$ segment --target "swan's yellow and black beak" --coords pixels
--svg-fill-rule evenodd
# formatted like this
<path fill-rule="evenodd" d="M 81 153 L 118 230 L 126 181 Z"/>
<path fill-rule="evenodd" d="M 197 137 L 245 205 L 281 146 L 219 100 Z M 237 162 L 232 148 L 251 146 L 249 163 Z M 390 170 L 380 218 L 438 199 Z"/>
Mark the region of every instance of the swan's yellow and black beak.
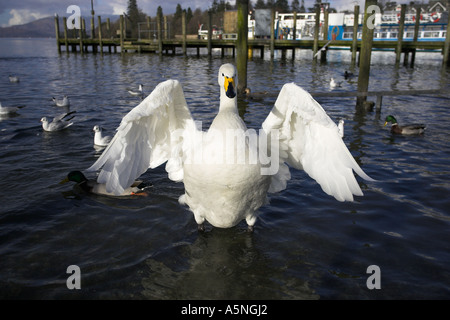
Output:
<path fill-rule="evenodd" d="M 234 79 L 233 77 L 230 78 L 226 76 L 225 77 L 224 85 L 226 96 L 231 99 L 235 97 L 236 95 Z"/>

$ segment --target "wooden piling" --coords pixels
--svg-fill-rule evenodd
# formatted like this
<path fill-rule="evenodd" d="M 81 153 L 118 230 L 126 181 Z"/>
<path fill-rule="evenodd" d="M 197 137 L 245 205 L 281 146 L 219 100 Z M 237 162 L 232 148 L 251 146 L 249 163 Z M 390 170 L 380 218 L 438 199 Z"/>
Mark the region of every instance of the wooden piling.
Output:
<path fill-rule="evenodd" d="M 59 38 L 59 18 L 56 14 L 55 19 L 55 29 L 56 41 L 57 45 L 58 53 L 61 53 L 61 48 Z"/>
<path fill-rule="evenodd" d="M 123 15 L 120 15 L 119 27 L 119 31 L 120 41 L 121 52 L 124 52 L 123 48 L 124 44 L 124 19 Z"/>
<path fill-rule="evenodd" d="M 68 45 L 68 37 L 67 22 L 67 18 L 65 17 L 63 17 L 63 21 L 64 35 L 64 40 L 66 52 L 69 52 Z"/>
<path fill-rule="evenodd" d="M 183 55 L 185 55 L 187 54 L 186 37 L 186 11 L 182 11 L 182 42 L 182 47 Z M 174 50 L 175 52 L 175 49 Z"/>
<path fill-rule="evenodd" d="M 79 38 L 80 42 L 79 40 L 80 52 L 82 53 L 84 52 L 83 43 L 83 20 L 81 16 L 80 17 L 80 25 L 79 34 Z"/>
<path fill-rule="evenodd" d="M 274 57 L 274 53 L 275 47 L 274 43 L 275 37 L 274 22 L 275 24 L 275 11 L 273 8 L 271 11 L 271 29 L 270 36 L 270 56 L 272 60 Z"/>
<path fill-rule="evenodd" d="M 378 1 L 374 0 L 366 0 L 364 14 L 363 26 L 362 35 L 360 56 L 360 60 L 358 80 L 358 92 L 368 92 L 369 82 L 370 66 L 372 47 L 374 28 L 368 28 L 367 22 L 369 15 L 367 8 L 371 5 L 376 5 Z M 357 107 L 362 108 L 364 104 L 367 99 L 367 96 L 357 96 Z"/>
<path fill-rule="evenodd" d="M 212 52 L 212 10 L 208 10 L 208 36 L 207 43 L 208 55 L 211 56 Z"/>
<path fill-rule="evenodd" d="M 106 22 L 106 26 L 107 36 L 109 38 L 111 38 L 110 29 L 110 18 L 107 18 Z"/>
<path fill-rule="evenodd" d="M 323 38 L 324 40 L 328 40 L 328 10 L 325 10 L 324 15 L 324 21 Z M 321 51 L 321 61 L 324 62 L 326 61 L 326 57 L 328 49 L 328 47 Z"/>
<path fill-rule="evenodd" d="M 355 5 L 354 8 L 354 21 L 353 30 L 352 49 L 352 54 L 351 59 L 353 65 L 356 61 L 357 52 L 358 42 L 357 37 L 358 33 L 359 19 L 359 5 Z"/>
<path fill-rule="evenodd" d="M 450 51 L 449 53 L 450 47 L 450 21 L 448 21 L 447 26 L 446 33 L 446 37 L 443 50 L 443 65 L 449 66 L 450 64 Z M 449 12 L 450 8 L 450 2 L 448 2 L 447 5 L 447 12 Z"/>
<path fill-rule="evenodd" d="M 396 51 L 396 64 L 399 63 L 401 56 L 402 50 L 402 46 L 404 29 L 404 25 L 406 10 L 406 4 L 402 4 L 401 7 L 398 36 Z M 407 55 L 406 51 L 405 53 L 405 57 Z"/>
<path fill-rule="evenodd" d="M 315 17 L 315 25 L 314 34 L 313 53 L 313 60 L 316 60 L 316 55 L 318 51 L 319 30 L 320 28 L 320 7 L 318 7 L 316 8 Z"/>
<path fill-rule="evenodd" d="M 98 29 L 99 46 L 100 52 L 103 53 L 103 46 L 101 24 L 101 16 L 98 16 L 98 27 L 99 31 Z"/>
<path fill-rule="evenodd" d="M 94 39 L 95 37 L 95 31 L 94 16 L 92 16 L 90 20 L 91 32 L 91 39 Z"/>
<path fill-rule="evenodd" d="M 162 17 L 160 13 L 158 13 L 157 16 L 157 24 L 158 42 L 158 51 L 159 55 L 162 55 L 163 50 L 162 41 L 162 31 L 161 29 Z"/>
<path fill-rule="evenodd" d="M 293 18 L 293 41 L 297 40 L 296 39 L 297 27 L 296 28 L 297 22 L 297 13 L 295 10 L 293 13 L 294 17 Z M 295 46 L 292 50 L 292 60 L 295 60 L 295 50 L 296 52 Z"/>
<path fill-rule="evenodd" d="M 419 32 L 420 24 L 421 8 L 418 6 L 416 6 L 416 18 L 414 30 L 413 42 L 415 42 L 418 40 L 418 36 Z M 411 52 L 411 67 L 415 66 L 414 65 L 416 52 L 416 48 L 413 48 Z"/>
<path fill-rule="evenodd" d="M 237 58 L 236 56 L 238 77 L 237 86 L 237 92 L 240 94 L 244 93 L 244 91 L 247 87 L 247 73 L 248 51 L 248 6 L 249 0 L 237 0 L 237 46 Z"/>

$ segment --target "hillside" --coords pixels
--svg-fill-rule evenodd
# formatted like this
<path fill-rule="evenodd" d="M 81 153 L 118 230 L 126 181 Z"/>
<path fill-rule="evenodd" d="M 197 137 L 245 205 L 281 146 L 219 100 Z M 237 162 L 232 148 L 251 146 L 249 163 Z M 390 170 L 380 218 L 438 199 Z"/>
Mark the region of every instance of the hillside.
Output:
<path fill-rule="evenodd" d="M 55 37 L 55 23 L 54 17 L 46 17 L 26 24 L 0 28 L 0 37 L 30 37 L 35 38 L 39 37 L 42 38 L 51 37 Z"/>
<path fill-rule="evenodd" d="M 39 19 L 26 24 L 0 28 L 0 38 L 49 38 L 47 37 L 55 38 L 55 21 L 53 15 L 45 18 Z M 105 15 L 102 19 L 106 22 L 106 18 L 110 18 L 112 22 L 118 19 L 118 17 L 113 15 Z M 60 28 L 60 32 L 63 33 L 63 20 L 61 16 L 59 19 Z M 88 21 L 86 31 L 89 32 L 90 28 L 90 16 L 86 20 Z M 97 23 L 97 20 L 94 21 Z"/>

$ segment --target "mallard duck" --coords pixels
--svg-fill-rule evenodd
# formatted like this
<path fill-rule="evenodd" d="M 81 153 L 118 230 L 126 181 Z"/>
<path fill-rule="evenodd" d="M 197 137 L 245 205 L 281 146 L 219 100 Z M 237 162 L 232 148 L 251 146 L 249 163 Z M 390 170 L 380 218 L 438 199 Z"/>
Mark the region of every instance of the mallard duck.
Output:
<path fill-rule="evenodd" d="M 390 121 L 391 125 L 391 133 L 407 135 L 411 135 L 420 134 L 424 133 L 426 126 L 422 124 L 411 124 L 402 126 L 398 125 L 398 123 L 395 117 L 391 115 L 388 115 L 385 120 L 384 126 L 386 126 Z"/>
<path fill-rule="evenodd" d="M 219 68 L 218 81 L 220 89 L 220 103 L 219 110 L 208 131 L 202 131 L 201 125 L 193 119 L 186 102 L 180 82 L 173 80 L 167 80 L 157 85 L 151 94 L 125 116 L 108 146 L 88 171 L 100 171 L 96 182 L 106 184 L 107 193 L 121 194 L 133 181 L 150 168 L 155 168 L 166 162 L 166 169 L 170 180 L 184 183 L 185 192 L 179 197 L 179 202 L 188 206 L 193 213 L 199 230 L 204 230 L 205 220 L 215 227 L 229 229 L 245 219 L 251 232 L 257 219 L 258 209 L 267 202 L 267 194 L 284 190 L 290 177 L 290 168 L 303 170 L 321 186 L 323 191 L 339 201 L 353 201 L 353 195 L 363 196 L 353 171 L 366 180 L 373 181 L 360 167 L 354 159 L 340 136 L 337 126 L 309 93 L 293 83 L 284 84 L 273 108 L 263 123 L 259 133 L 252 129 L 248 129 L 238 113 L 236 91 L 236 68 L 231 64 L 224 64 Z"/>
<path fill-rule="evenodd" d="M 56 106 L 61 107 L 68 107 L 70 106 L 70 102 L 68 96 L 64 95 L 62 99 L 58 99 L 54 97 L 52 97 L 52 101 L 54 102 Z"/>
<path fill-rule="evenodd" d="M 107 146 L 110 142 L 111 141 L 111 137 L 109 136 L 103 136 L 101 127 L 97 125 L 96 124 L 93 128 L 94 133 L 95 131 L 94 138 L 94 145 L 104 147 L 102 146 Z"/>
<path fill-rule="evenodd" d="M 47 117 L 42 117 L 41 120 L 44 131 L 59 131 L 67 128 L 73 124 L 74 123 L 69 121 L 75 116 L 70 117 L 68 117 L 77 111 L 73 111 L 68 113 L 64 113 L 53 118 L 53 119 L 50 123 Z"/>
<path fill-rule="evenodd" d="M 108 192 L 107 193 L 105 184 L 101 184 L 94 180 L 87 179 L 85 175 L 80 171 L 70 171 L 66 178 L 61 181 L 60 184 L 66 183 L 70 181 L 75 182 L 77 187 L 88 193 L 92 193 L 100 195 L 115 196 L 120 196 L 143 195 L 147 195 L 147 193 L 143 190 L 144 186 L 142 181 L 136 181 L 129 187 L 123 190 L 121 194 L 116 194 Z"/>

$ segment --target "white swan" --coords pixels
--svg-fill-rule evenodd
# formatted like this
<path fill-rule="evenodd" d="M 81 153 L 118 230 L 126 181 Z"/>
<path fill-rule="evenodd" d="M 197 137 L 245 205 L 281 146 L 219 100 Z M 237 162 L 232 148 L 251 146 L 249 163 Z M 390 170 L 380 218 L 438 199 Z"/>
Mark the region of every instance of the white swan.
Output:
<path fill-rule="evenodd" d="M 61 107 L 68 107 L 70 106 L 70 102 L 68 96 L 64 95 L 62 99 L 58 99 L 54 97 L 52 97 L 52 101 L 54 102 L 56 106 Z"/>
<path fill-rule="evenodd" d="M 352 170 L 366 180 L 372 180 L 358 165 L 340 137 L 337 127 L 311 95 L 293 83 L 284 85 L 272 110 L 264 122 L 258 136 L 255 130 L 248 130 L 238 114 L 235 86 L 236 70 L 232 64 L 225 64 L 219 69 L 218 80 L 220 88 L 220 108 L 208 131 L 204 132 L 197 128 L 186 103 L 182 88 L 178 81 L 168 80 L 159 84 L 150 95 L 124 117 L 112 141 L 99 158 L 88 170 L 93 171 L 101 169 L 97 181 L 106 184 L 107 191 L 119 194 L 150 168 L 154 168 L 166 162 L 166 170 L 171 180 L 184 182 L 185 192 L 178 201 L 189 206 L 201 231 L 205 220 L 217 227 L 226 228 L 234 226 L 245 218 L 251 231 L 256 221 L 258 208 L 265 204 L 268 192 L 277 192 L 285 189 L 290 176 L 288 165 L 296 169 L 302 169 L 320 184 L 324 192 L 335 197 L 338 201 L 353 200 L 353 195 L 363 195 Z"/>
<path fill-rule="evenodd" d="M 111 139 L 111 137 L 109 136 L 103 136 L 101 127 L 97 125 L 96 124 L 93 128 L 94 133 L 95 131 L 94 138 L 94 145 L 103 147 L 108 145 L 110 143 Z"/>
<path fill-rule="evenodd" d="M 77 111 L 71 111 L 73 112 L 66 113 L 60 114 L 62 115 L 55 116 L 51 122 L 45 117 L 42 117 L 41 120 L 44 131 L 59 131 L 65 129 L 73 124 L 74 123 L 69 121 L 75 116 L 70 117 L 68 117 Z"/>

